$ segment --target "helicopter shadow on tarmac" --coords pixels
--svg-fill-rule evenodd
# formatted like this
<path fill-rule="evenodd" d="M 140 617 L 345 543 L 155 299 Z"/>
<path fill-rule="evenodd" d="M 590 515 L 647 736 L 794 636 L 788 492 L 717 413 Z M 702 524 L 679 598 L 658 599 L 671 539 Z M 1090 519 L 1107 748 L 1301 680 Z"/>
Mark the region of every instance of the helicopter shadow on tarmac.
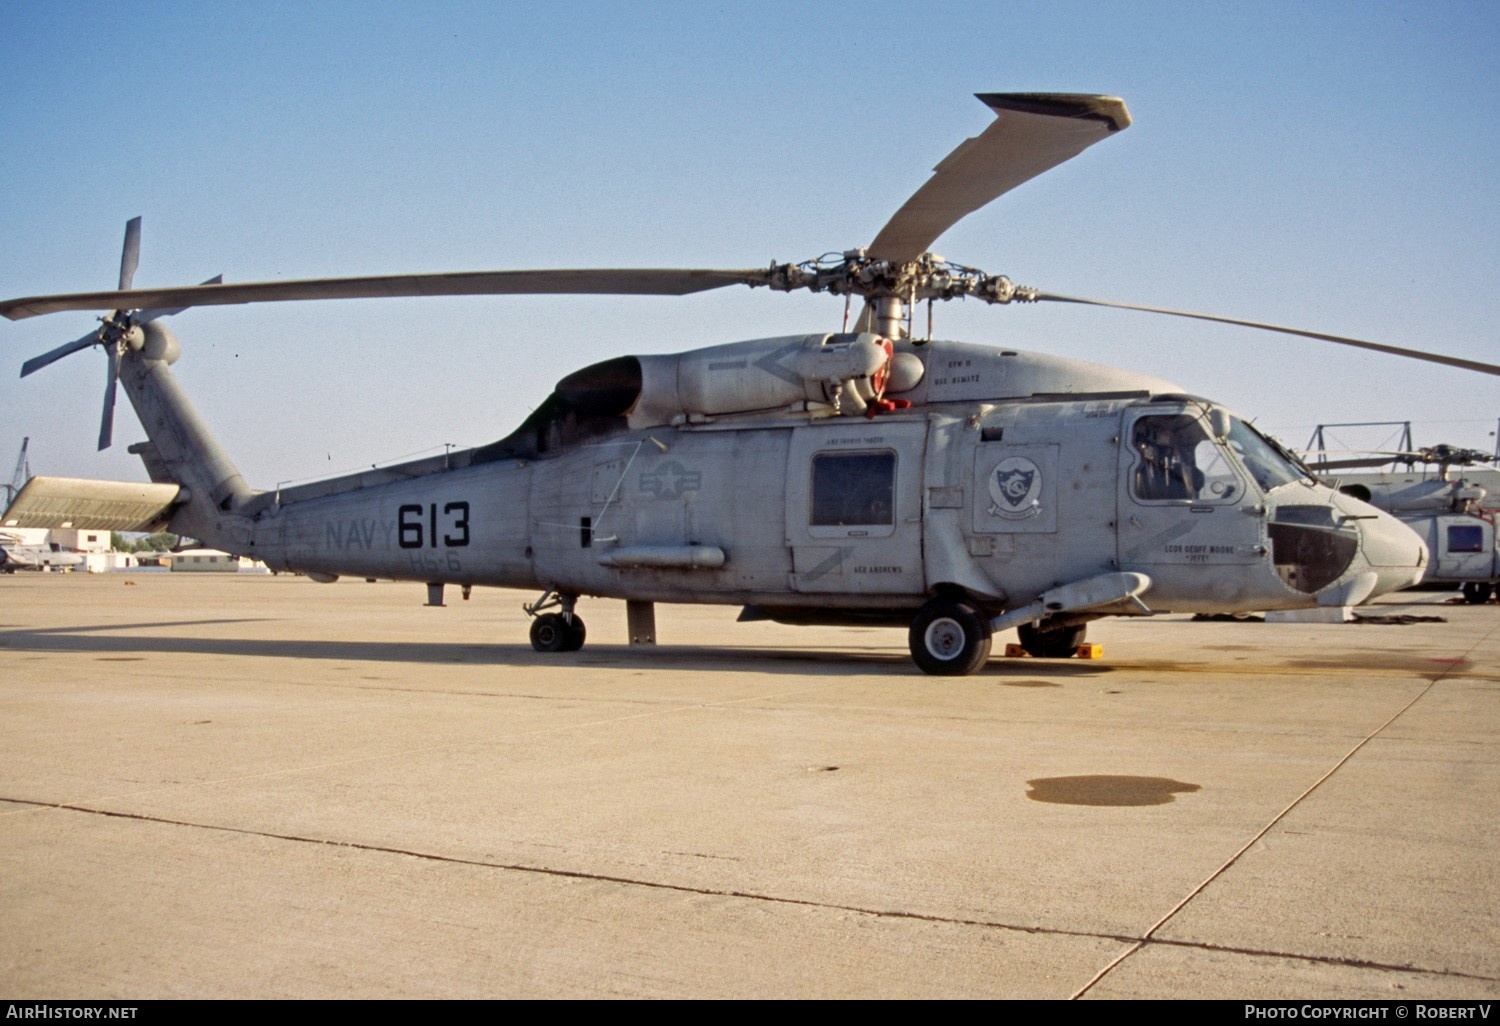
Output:
<path fill-rule="evenodd" d="M 471 665 L 545 670 L 562 668 L 558 656 L 537 653 L 528 645 L 461 642 L 341 641 L 287 636 L 275 639 L 225 636 L 210 637 L 164 633 L 175 628 L 267 623 L 275 618 L 240 618 L 216 620 L 118 624 L 103 628 L 91 625 L 0 630 L 0 655 L 14 659 L 66 653 L 86 655 L 108 662 L 144 660 L 154 656 L 209 656 L 248 659 L 277 659 L 422 665 Z M 886 652 L 739 646 L 639 646 L 596 644 L 569 661 L 578 670 L 618 667 L 676 672 L 735 670 L 748 673 L 835 676 L 886 675 L 902 678 L 919 678 L 906 657 L 897 650 Z M 1091 677 L 1110 672 L 1111 667 L 1094 663 L 1018 660 L 1012 665 L 995 659 L 983 671 L 1001 678 L 1027 677 L 1026 686 L 1040 686 L 1038 676 L 1060 678 Z M 120 634 L 132 630 L 153 630 L 154 635 Z"/>

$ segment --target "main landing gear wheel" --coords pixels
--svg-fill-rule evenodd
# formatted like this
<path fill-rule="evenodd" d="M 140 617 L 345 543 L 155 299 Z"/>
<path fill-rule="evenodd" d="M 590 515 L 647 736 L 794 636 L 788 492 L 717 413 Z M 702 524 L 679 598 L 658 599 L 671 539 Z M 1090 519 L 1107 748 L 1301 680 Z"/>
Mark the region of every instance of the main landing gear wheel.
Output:
<path fill-rule="evenodd" d="M 1496 589 L 1493 584 L 1486 582 L 1468 582 L 1463 585 L 1462 590 L 1464 600 L 1469 604 L 1484 604 L 1488 602 L 1492 593 Z"/>
<path fill-rule="evenodd" d="M 541 652 L 571 652 L 580 650 L 586 640 L 586 628 L 581 618 L 574 613 L 570 622 L 560 613 L 549 613 L 536 616 L 530 627 L 530 641 L 535 650 Z"/>
<path fill-rule="evenodd" d="M 987 618 L 967 602 L 939 597 L 931 601 L 920 610 L 912 622 L 909 632 L 909 646 L 914 661 L 923 672 L 933 675 L 960 676 L 974 673 L 987 661 L 991 646 L 991 632 Z"/>
<path fill-rule="evenodd" d="M 1085 639 L 1087 624 L 1044 628 L 1028 623 L 1018 627 L 1018 640 L 1025 651 L 1033 657 L 1048 658 L 1065 658 L 1073 656 Z"/>

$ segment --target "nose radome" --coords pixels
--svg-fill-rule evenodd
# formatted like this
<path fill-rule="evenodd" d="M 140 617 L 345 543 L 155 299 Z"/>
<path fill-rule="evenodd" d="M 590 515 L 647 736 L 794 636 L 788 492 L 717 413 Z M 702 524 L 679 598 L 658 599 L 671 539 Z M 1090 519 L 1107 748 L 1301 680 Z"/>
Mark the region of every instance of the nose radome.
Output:
<path fill-rule="evenodd" d="M 1395 517 L 1369 507 L 1376 517 L 1360 520 L 1361 554 L 1379 579 L 1372 593 L 1377 595 L 1418 584 L 1426 569 L 1429 557 L 1427 545 L 1415 531 Z"/>

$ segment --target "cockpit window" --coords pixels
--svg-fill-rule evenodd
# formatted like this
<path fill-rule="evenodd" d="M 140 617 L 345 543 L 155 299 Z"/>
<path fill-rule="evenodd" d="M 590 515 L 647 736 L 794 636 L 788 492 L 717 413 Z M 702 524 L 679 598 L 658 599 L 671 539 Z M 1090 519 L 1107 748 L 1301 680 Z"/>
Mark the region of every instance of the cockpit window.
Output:
<path fill-rule="evenodd" d="M 1310 480 L 1309 476 L 1293 462 L 1280 447 L 1237 417 L 1230 417 L 1231 426 L 1228 440 L 1230 448 L 1238 455 L 1259 486 L 1265 491 L 1293 482 Z"/>
<path fill-rule="evenodd" d="M 1132 445 L 1137 457 L 1132 482 L 1134 496 L 1144 501 L 1184 500 L 1196 503 L 1223 503 L 1238 500 L 1243 486 L 1223 448 L 1210 437 L 1201 417 L 1192 414 L 1146 415 L 1135 422 L 1132 435 Z"/>

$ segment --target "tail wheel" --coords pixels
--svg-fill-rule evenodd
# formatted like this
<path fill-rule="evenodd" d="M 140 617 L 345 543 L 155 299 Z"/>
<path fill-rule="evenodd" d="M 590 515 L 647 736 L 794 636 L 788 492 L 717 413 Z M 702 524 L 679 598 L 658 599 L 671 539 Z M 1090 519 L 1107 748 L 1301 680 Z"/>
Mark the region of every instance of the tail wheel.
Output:
<path fill-rule="evenodd" d="M 933 675 L 960 676 L 974 673 L 987 661 L 991 646 L 991 632 L 988 620 L 970 603 L 949 598 L 936 598 L 922 608 L 912 622 L 909 632 L 909 646 L 914 661 L 923 672 Z"/>
<path fill-rule="evenodd" d="M 1027 623 L 1018 627 L 1018 640 L 1026 652 L 1033 657 L 1050 658 L 1065 658 L 1073 656 L 1086 637 L 1087 624 L 1045 627 Z"/>

